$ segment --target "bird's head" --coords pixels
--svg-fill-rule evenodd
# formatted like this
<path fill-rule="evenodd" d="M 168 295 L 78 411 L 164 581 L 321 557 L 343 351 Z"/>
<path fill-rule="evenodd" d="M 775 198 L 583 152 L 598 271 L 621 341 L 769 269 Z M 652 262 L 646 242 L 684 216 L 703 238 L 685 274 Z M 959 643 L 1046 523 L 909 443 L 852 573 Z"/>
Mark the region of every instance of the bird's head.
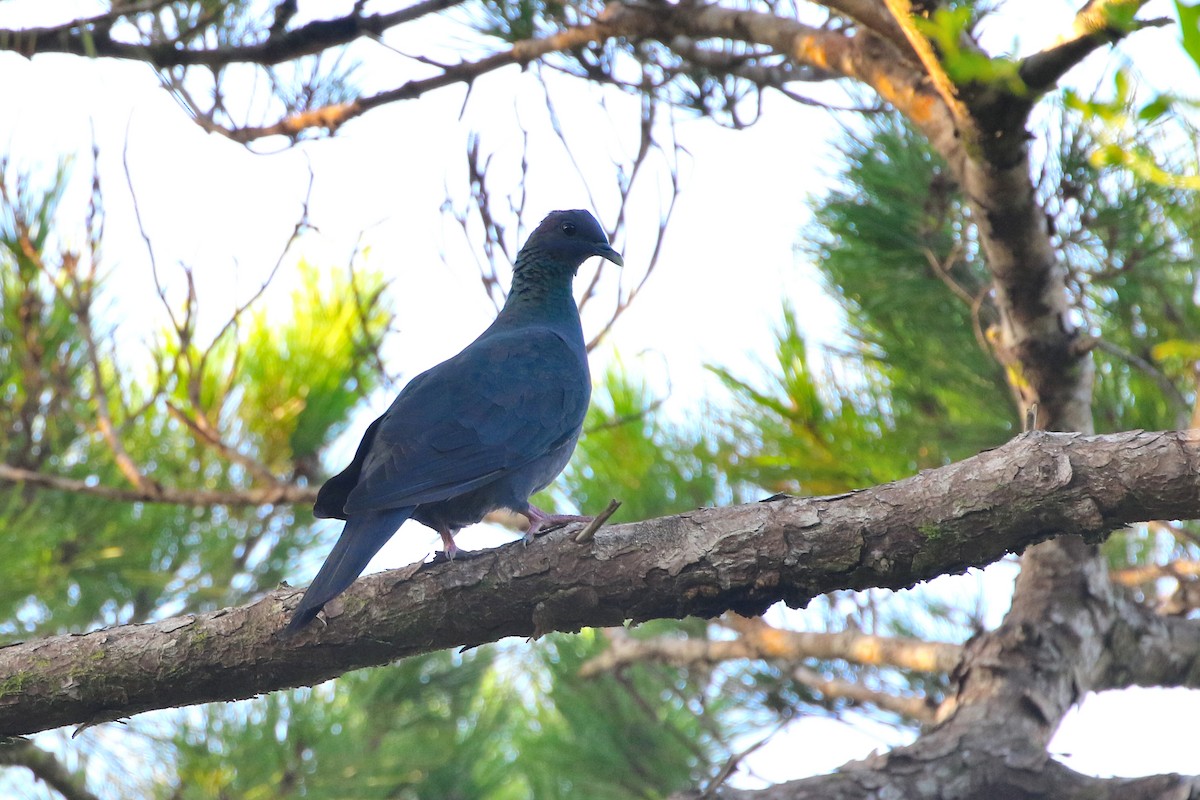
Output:
<path fill-rule="evenodd" d="M 622 267 L 624 258 L 611 247 L 604 231 L 592 215 L 587 210 L 563 210 L 551 212 L 538 226 L 530 236 L 518 257 L 518 266 L 525 257 L 531 257 L 543 262 L 550 262 L 570 270 L 573 274 L 586 259 L 595 256 L 600 256 Z"/>

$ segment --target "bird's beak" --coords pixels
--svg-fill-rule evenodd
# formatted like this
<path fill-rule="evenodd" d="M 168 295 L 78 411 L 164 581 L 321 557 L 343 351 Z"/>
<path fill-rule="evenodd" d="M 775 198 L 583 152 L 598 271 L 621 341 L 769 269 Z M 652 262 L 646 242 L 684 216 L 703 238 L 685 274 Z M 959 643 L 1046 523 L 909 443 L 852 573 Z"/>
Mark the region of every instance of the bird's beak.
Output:
<path fill-rule="evenodd" d="M 612 262 L 618 266 L 623 267 L 624 265 L 623 257 L 618 253 L 609 244 L 603 244 L 596 247 L 594 254 L 606 259 Z"/>

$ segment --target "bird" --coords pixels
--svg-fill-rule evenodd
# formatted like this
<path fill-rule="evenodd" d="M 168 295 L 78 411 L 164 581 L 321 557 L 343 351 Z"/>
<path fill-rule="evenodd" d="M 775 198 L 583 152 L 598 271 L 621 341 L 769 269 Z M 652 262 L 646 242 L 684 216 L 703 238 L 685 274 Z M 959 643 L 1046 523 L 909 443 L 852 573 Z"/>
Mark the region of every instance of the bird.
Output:
<path fill-rule="evenodd" d="M 346 521 L 339 538 L 290 619 L 287 630 L 293 634 L 307 626 L 328 602 L 346 590 L 403 522 L 411 518 L 439 532 L 447 559 L 456 556 L 455 532 L 504 507 L 528 517 L 527 542 L 541 529 L 587 517 L 549 514 L 530 504 L 528 497 L 549 485 L 567 465 L 579 438 L 590 399 L 591 383 L 579 312 L 571 286 L 582 262 L 597 255 L 623 267 L 623 257 L 613 248 L 600 224 L 586 209 L 551 212 L 530 235 L 515 259 L 510 291 L 494 322 L 460 353 L 412 378 L 385 412 L 368 427 L 349 466 L 323 484 L 314 503 L 313 516 Z"/>

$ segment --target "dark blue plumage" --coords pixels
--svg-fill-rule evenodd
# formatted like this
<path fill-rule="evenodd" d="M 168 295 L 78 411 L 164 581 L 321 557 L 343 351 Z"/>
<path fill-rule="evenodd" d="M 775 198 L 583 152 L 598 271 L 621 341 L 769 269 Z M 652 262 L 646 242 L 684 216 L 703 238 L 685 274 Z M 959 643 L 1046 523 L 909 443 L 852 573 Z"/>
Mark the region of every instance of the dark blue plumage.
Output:
<path fill-rule="evenodd" d="M 528 497 L 548 485 L 566 465 L 578 440 L 590 396 L 590 377 L 578 310 L 572 294 L 572 280 L 582 262 L 595 255 L 623 264 L 598 223 L 586 210 L 554 211 L 536 228 L 516 258 L 510 295 L 496 320 L 462 352 L 412 379 L 385 413 L 368 428 L 350 465 L 321 488 L 313 510 L 317 517 L 347 520 L 342 534 L 287 625 L 293 632 L 307 625 L 328 601 L 346 589 L 405 520 L 412 518 L 440 532 L 448 556 L 456 552 L 452 535 L 498 508 L 509 508 L 530 518 L 530 534 L 557 519 L 528 504 Z"/>

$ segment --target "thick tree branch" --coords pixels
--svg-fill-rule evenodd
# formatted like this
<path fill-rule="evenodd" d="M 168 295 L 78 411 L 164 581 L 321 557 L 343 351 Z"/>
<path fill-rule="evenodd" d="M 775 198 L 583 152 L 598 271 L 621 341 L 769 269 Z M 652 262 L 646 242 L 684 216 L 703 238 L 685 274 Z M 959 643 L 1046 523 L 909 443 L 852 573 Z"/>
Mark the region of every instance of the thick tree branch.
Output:
<path fill-rule="evenodd" d="M 958 87 L 953 83 L 932 44 L 917 28 L 914 19 L 910 0 L 883 0 L 889 12 L 917 57 L 928 79 L 949 112 L 957 127 L 965 129 L 971 127 L 967 110 L 958 95 Z"/>
<path fill-rule="evenodd" d="M 349 670 L 448 647 L 476 645 L 515 635 L 526 636 L 656 618 L 717 615 L 729 609 L 755 615 L 779 599 L 797 606 L 833 589 L 898 588 L 938 575 L 984 564 L 1046 538 L 1072 533 L 1094 538 L 1135 520 L 1200 517 L 1200 447 L 1195 432 L 1129 433 L 1093 437 L 1035 432 L 967 460 L 869 490 L 825 498 L 784 498 L 729 508 L 709 509 L 601 530 L 588 546 L 570 543 L 571 531 L 555 531 L 527 548 L 517 543 L 447 564 L 417 565 L 364 578 L 326 609 L 328 622 L 291 639 L 277 636 L 300 592 L 280 589 L 253 605 L 151 624 L 127 626 L 12 645 L 0 651 L 0 735 L 16 735 L 73 723 L 112 720 L 150 709 L 248 697 L 266 691 L 318 682 Z"/>
<path fill-rule="evenodd" d="M 684 34 L 696 39 L 717 38 L 768 46 L 799 64 L 861 81 L 872 87 L 885 99 L 920 125 L 932 117 L 933 106 L 940 104 L 940 98 L 926 83 L 924 73 L 913 63 L 911 50 L 876 36 L 850 36 L 840 31 L 810 26 L 795 20 L 757 11 L 731 9 L 710 5 L 674 5 L 612 2 L 608 4 L 600 17 L 602 24 L 610 26 L 615 35 L 658 39 L 669 46 L 675 35 Z"/>

